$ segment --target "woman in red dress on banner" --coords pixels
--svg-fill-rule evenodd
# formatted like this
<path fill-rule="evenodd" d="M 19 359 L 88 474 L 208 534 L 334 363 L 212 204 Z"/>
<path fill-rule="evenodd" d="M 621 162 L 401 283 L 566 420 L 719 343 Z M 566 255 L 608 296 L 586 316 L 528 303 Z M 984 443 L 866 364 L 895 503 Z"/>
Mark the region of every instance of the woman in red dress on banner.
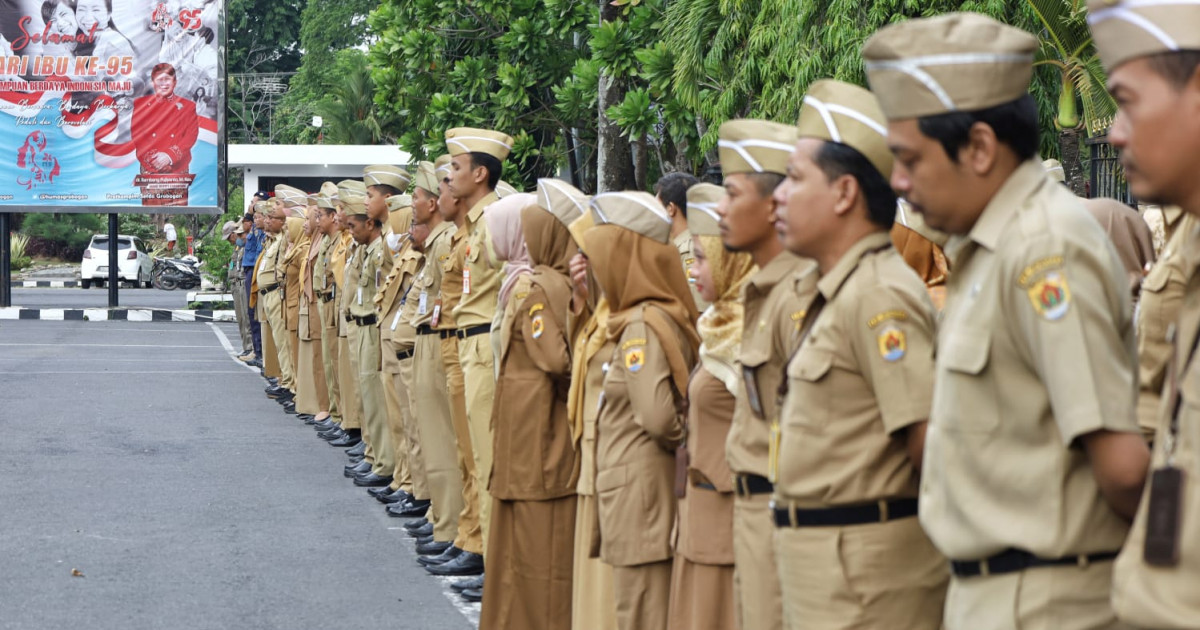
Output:
<path fill-rule="evenodd" d="M 135 99 L 131 133 L 137 156 L 144 174 L 184 174 L 189 172 L 191 149 L 198 137 L 199 122 L 194 101 L 174 95 L 176 83 L 176 69 L 169 63 L 159 63 L 152 69 L 150 78 L 155 93 Z"/>

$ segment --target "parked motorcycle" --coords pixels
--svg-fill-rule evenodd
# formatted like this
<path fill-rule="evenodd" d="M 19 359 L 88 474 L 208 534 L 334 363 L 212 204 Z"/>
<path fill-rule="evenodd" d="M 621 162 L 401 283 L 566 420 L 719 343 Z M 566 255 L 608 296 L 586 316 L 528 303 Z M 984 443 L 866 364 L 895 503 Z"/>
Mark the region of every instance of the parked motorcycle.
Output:
<path fill-rule="evenodd" d="M 201 280 L 200 267 L 203 263 L 193 256 L 188 255 L 181 258 L 155 258 L 152 271 L 152 281 L 154 287 L 163 290 L 169 290 L 182 289 L 187 290 L 201 287 Z"/>

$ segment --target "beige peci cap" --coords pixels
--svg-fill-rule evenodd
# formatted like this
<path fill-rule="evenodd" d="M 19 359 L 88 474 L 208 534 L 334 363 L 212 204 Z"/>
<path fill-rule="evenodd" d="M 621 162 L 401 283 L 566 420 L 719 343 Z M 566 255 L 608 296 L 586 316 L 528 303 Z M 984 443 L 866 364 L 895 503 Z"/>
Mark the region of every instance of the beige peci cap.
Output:
<path fill-rule="evenodd" d="M 542 178 L 537 181 L 537 205 L 552 214 L 564 225 L 569 226 L 581 216 L 587 213 L 590 197 L 567 182 L 552 178 Z"/>
<path fill-rule="evenodd" d="M 475 152 L 490 155 L 503 162 L 508 156 L 512 148 L 514 139 L 506 134 L 489 130 L 464 127 L 450 129 L 445 132 L 445 139 L 448 152 L 452 156 Z"/>
<path fill-rule="evenodd" d="M 299 189 L 284 184 L 280 184 L 275 187 L 275 198 L 280 200 L 283 204 L 285 208 L 293 208 L 299 206 L 307 206 L 307 194 Z"/>
<path fill-rule="evenodd" d="M 890 177 L 893 165 L 893 157 L 887 145 L 887 123 L 878 101 L 871 92 L 858 86 L 835 80 L 820 80 L 813 83 L 804 97 L 797 125 L 799 138 L 813 138 L 843 144 L 856 150 L 869 160 L 886 179 Z"/>
<path fill-rule="evenodd" d="M 721 186 L 707 183 L 701 183 L 691 186 L 687 191 L 688 230 L 694 235 L 701 236 L 720 236 L 719 222 L 720 218 L 717 212 L 717 207 L 726 192 Z"/>
<path fill-rule="evenodd" d="M 502 180 L 499 180 L 494 191 L 499 198 L 504 198 L 511 195 L 516 194 L 520 192 L 510 184 Z"/>
<path fill-rule="evenodd" d="M 796 131 L 794 126 L 762 120 L 741 119 L 724 122 L 719 129 L 718 149 L 723 174 L 727 176 L 736 173 L 774 173 L 782 175 L 786 174 L 787 161 L 795 147 Z"/>
<path fill-rule="evenodd" d="M 639 191 L 624 191 L 600 194 L 593 198 L 590 205 L 596 225 L 612 224 L 617 225 L 664 244 L 669 242 L 670 236 L 671 220 L 662 205 L 654 195 Z"/>
<path fill-rule="evenodd" d="M 439 183 L 450 175 L 450 170 L 451 154 L 445 154 L 438 157 L 434 162 L 434 166 L 436 181 Z"/>
<path fill-rule="evenodd" d="M 435 196 L 439 194 L 438 180 L 435 174 L 435 168 L 433 163 L 428 161 L 422 161 L 417 165 L 415 181 L 416 186 Z"/>
<path fill-rule="evenodd" d="M 222 239 L 227 240 L 232 235 L 236 233 L 241 227 L 241 221 L 228 221 L 222 225 Z"/>
<path fill-rule="evenodd" d="M 1057 182 L 1062 183 L 1066 181 L 1064 168 L 1059 160 L 1053 159 L 1047 159 L 1042 162 L 1042 165 L 1045 172 L 1050 179 Z"/>
<path fill-rule="evenodd" d="M 1088 22 L 1099 56 L 1106 69 L 1110 71 L 1126 61 L 1143 56 L 1185 50 L 1200 50 L 1200 0 L 1091 0 L 1088 4 Z"/>
<path fill-rule="evenodd" d="M 371 165 L 364 168 L 363 173 L 363 181 L 366 186 L 387 185 L 392 187 L 401 192 L 406 191 L 412 181 L 411 175 L 404 169 L 396 166 L 386 165 Z"/>
<path fill-rule="evenodd" d="M 976 13 L 953 13 L 942 16 L 904 21 L 881 29 L 866 41 L 862 52 L 871 89 L 888 120 L 902 120 L 959 111 L 977 111 L 1013 101 L 1026 95 L 1033 71 L 1033 56 L 1038 44 L 1034 35 Z"/>
<path fill-rule="evenodd" d="M 389 196 L 386 201 L 386 205 L 389 212 L 394 212 L 406 208 L 411 208 L 412 204 L 412 196 L 407 194 Z"/>
<path fill-rule="evenodd" d="M 587 255 L 585 240 L 585 233 L 597 224 L 596 223 L 592 212 L 584 212 L 580 217 L 573 221 L 568 225 L 568 229 L 579 250 Z"/>
<path fill-rule="evenodd" d="M 356 180 L 343 180 L 337 183 L 338 191 L 338 200 L 342 205 L 347 216 L 356 215 L 366 215 L 366 186 L 362 181 Z"/>

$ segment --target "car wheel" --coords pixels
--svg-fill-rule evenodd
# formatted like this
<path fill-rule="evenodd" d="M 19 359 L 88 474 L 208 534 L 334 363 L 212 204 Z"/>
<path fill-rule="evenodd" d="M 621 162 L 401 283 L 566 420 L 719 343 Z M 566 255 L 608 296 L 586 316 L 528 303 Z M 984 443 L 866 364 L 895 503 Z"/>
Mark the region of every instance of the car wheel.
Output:
<path fill-rule="evenodd" d="M 92 281 L 87 279 L 81 279 L 81 283 L 80 284 L 81 288 L 86 289 L 90 289 L 91 287 Z"/>

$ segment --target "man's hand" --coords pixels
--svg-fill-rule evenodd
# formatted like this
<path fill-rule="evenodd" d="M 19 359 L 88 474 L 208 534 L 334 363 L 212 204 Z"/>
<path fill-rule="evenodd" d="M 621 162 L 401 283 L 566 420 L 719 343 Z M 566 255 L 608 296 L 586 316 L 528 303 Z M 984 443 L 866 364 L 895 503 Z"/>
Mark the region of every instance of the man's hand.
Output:
<path fill-rule="evenodd" d="M 157 171 L 161 172 L 167 170 L 173 163 L 172 159 L 165 152 L 157 152 L 151 157 L 150 162 L 151 166 Z"/>

